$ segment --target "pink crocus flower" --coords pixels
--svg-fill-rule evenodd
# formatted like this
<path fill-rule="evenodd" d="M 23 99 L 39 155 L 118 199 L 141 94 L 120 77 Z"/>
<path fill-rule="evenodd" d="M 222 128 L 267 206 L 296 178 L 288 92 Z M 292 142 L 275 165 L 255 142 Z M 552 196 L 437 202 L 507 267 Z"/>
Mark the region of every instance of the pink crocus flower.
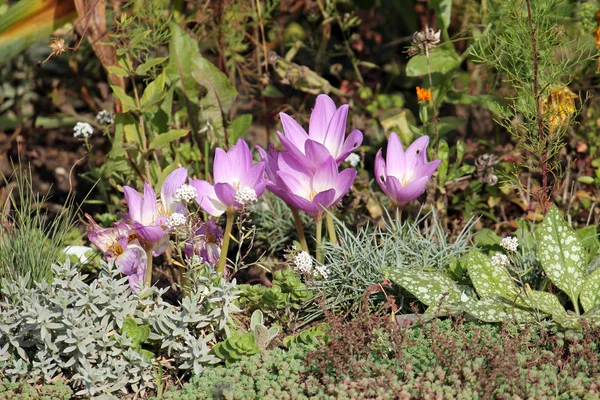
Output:
<path fill-rule="evenodd" d="M 223 229 L 213 220 L 209 220 L 205 222 L 202 222 L 200 226 L 195 232 L 194 237 L 185 242 L 184 248 L 184 252 L 187 257 L 190 258 L 196 255 L 200 257 L 202 261 L 214 267 L 216 266 L 221 254 L 221 250 L 223 241 Z"/>
<path fill-rule="evenodd" d="M 249 147 L 242 138 L 226 152 L 220 148 L 216 149 L 213 168 L 214 186 L 204 180 L 190 179 L 190 185 L 196 189 L 198 195 L 195 199 L 204 211 L 213 216 L 219 216 L 228 211 L 235 211 L 241 209 L 244 205 L 256 200 L 264 192 L 266 185 L 263 178 L 265 166 L 265 162 L 260 162 L 254 165 Z"/>
<path fill-rule="evenodd" d="M 277 133 L 283 146 L 287 152 L 312 171 L 316 170 L 320 165 L 321 159 L 317 160 L 309 156 L 306 146 L 311 142 L 317 144 L 317 153 L 325 153 L 332 156 L 339 166 L 362 142 L 363 136 L 359 130 L 352 131 L 346 140 L 345 135 L 347 118 L 349 109 L 349 105 L 343 105 L 338 109 L 330 97 L 322 94 L 317 97 L 316 103 L 310 117 L 308 134 L 293 118 L 284 113 L 279 113 L 285 135 L 278 131 Z"/>
<path fill-rule="evenodd" d="M 353 183 L 357 173 L 355 169 L 351 168 L 338 172 L 338 165 L 333 157 L 329 156 L 323 160 L 314 172 L 289 154 L 281 152 L 277 156 L 277 169 L 274 174 L 275 181 L 267 181 L 268 188 L 289 205 L 305 212 L 310 215 L 316 220 L 322 220 L 325 210 L 337 204 L 348 191 Z"/>
<path fill-rule="evenodd" d="M 87 215 L 88 223 L 88 237 L 91 243 L 95 245 L 104 255 L 107 260 L 114 260 L 114 264 L 119 268 L 122 273 L 128 277 L 129 283 L 133 293 L 140 288 L 145 276 L 147 264 L 147 257 L 146 253 L 137 240 L 134 230 L 123 221 L 116 222 L 113 228 L 102 228 L 93 220 L 91 216 Z"/>
<path fill-rule="evenodd" d="M 427 182 L 440 164 L 442 160 L 427 161 L 426 149 L 429 142 L 429 137 L 423 136 L 414 141 L 405 151 L 397 133 L 392 133 L 389 138 L 385 161 L 382 155 L 382 149 L 379 150 L 376 156 L 374 169 L 377 182 L 381 188 L 391 199 L 394 206 L 401 207 L 417 198 L 424 193 Z"/>
<path fill-rule="evenodd" d="M 144 194 L 143 196 L 134 189 L 128 186 L 124 186 L 124 192 L 128 210 L 127 218 L 133 226 L 138 237 L 142 245 L 147 249 L 152 248 L 156 256 L 165 251 L 167 245 L 165 229 L 163 228 L 166 218 L 158 214 L 158 209 L 156 193 L 146 181 L 144 184 Z"/>

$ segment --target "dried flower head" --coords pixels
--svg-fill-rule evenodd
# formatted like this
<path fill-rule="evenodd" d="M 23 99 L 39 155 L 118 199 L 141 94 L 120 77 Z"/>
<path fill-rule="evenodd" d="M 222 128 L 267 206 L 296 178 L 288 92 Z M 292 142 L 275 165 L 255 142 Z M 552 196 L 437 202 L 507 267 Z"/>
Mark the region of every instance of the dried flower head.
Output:
<path fill-rule="evenodd" d="M 435 49 L 440 42 L 441 31 L 439 30 L 436 32 L 432 29 L 426 26 L 424 31 L 418 31 L 414 33 L 412 38 L 411 45 L 408 51 L 408 55 L 411 57 L 418 54 L 422 54 L 426 55 Z"/>
<path fill-rule="evenodd" d="M 495 185 L 498 181 L 498 177 L 494 173 L 494 167 L 500 160 L 499 158 L 493 155 L 488 154 L 484 154 L 475 159 L 475 177 L 481 182 L 491 186 Z"/>
<path fill-rule="evenodd" d="M 51 56 L 58 56 L 65 52 L 67 50 L 68 50 L 67 46 L 66 46 L 64 38 L 52 37 L 49 42 L 49 46 L 52 52 L 51 51 Z"/>
<path fill-rule="evenodd" d="M 544 99 L 542 106 L 542 111 L 547 117 L 549 128 L 551 132 L 555 131 L 558 127 L 566 127 L 573 114 L 576 112 L 576 108 L 574 100 L 577 96 L 567 87 L 563 87 L 563 88 L 551 91 L 547 99 Z"/>
<path fill-rule="evenodd" d="M 431 101 L 432 94 L 430 89 L 418 87 L 417 85 L 416 90 L 417 98 L 419 102 L 427 102 Z"/>

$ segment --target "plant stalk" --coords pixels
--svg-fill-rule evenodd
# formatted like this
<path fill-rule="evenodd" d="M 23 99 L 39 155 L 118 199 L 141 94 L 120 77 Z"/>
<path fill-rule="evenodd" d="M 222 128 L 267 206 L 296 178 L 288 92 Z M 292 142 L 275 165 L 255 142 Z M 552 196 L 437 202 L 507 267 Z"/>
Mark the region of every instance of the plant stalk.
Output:
<path fill-rule="evenodd" d="M 318 262 L 322 262 L 323 258 L 321 246 L 322 240 L 322 216 L 320 216 L 315 219 L 316 225 L 316 258 Z"/>
<path fill-rule="evenodd" d="M 331 243 L 337 243 L 337 239 L 336 234 L 335 227 L 332 215 L 328 213 L 326 215 L 326 221 L 329 238 Z"/>
<path fill-rule="evenodd" d="M 227 259 L 227 255 L 233 224 L 235 217 L 235 210 L 227 210 L 227 217 L 226 226 L 224 234 L 223 247 L 222 245 L 217 271 L 221 276 L 224 276 L 224 273 Z"/>
<path fill-rule="evenodd" d="M 299 213 L 298 209 L 295 208 L 290 206 L 293 215 L 296 228 L 300 243 L 303 251 L 305 251 L 309 254 L 309 249 L 307 243 L 304 231 Z"/>
<path fill-rule="evenodd" d="M 439 143 L 439 133 L 438 126 L 437 109 L 434 96 L 433 84 L 431 70 L 429 49 L 425 45 L 425 53 L 427 62 L 427 66 L 429 83 L 429 87 L 431 94 L 431 101 L 433 114 L 432 119 L 435 141 L 432 147 L 437 152 L 437 146 Z"/>
<path fill-rule="evenodd" d="M 147 258 L 147 262 L 145 276 L 145 285 L 149 287 L 152 285 L 152 274 L 153 264 L 152 260 L 153 256 L 152 247 L 150 246 L 149 248 L 145 248 Z"/>

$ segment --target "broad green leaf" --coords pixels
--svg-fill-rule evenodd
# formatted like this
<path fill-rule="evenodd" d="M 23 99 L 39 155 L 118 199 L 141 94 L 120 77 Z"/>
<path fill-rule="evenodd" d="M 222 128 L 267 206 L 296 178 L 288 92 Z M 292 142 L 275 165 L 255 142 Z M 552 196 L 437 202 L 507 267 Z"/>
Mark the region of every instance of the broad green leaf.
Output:
<path fill-rule="evenodd" d="M 498 246 L 498 249 L 502 238 L 489 228 L 483 228 L 477 232 L 474 238 L 475 243 L 479 246 Z"/>
<path fill-rule="evenodd" d="M 252 123 L 252 114 L 245 114 L 237 117 L 232 121 L 228 128 L 229 134 L 229 143 L 234 144 L 239 138 L 243 137 L 250 127 Z"/>
<path fill-rule="evenodd" d="M 137 104 L 133 98 L 127 95 L 125 91 L 121 87 L 114 85 L 110 85 L 113 90 L 114 96 L 122 102 L 123 106 L 123 112 L 127 112 L 132 110 L 134 111 L 138 110 Z"/>
<path fill-rule="evenodd" d="M 441 22 L 442 29 L 449 29 L 452 12 L 452 0 L 435 0 L 431 2 L 431 6 L 435 11 L 436 15 Z"/>
<path fill-rule="evenodd" d="M 523 295 L 521 297 L 521 304 L 531 307 L 532 306 L 542 312 L 551 315 L 555 322 L 562 325 L 568 316 L 567 312 L 556 296 L 552 293 L 537 291 L 529 291 L 529 296 Z"/>
<path fill-rule="evenodd" d="M 150 109 L 164 98 L 166 94 L 165 89 L 165 78 L 166 74 L 164 72 L 157 76 L 155 80 L 149 83 L 145 89 L 143 94 L 140 100 L 141 107 L 144 112 Z"/>
<path fill-rule="evenodd" d="M 529 311 L 505 302 L 499 299 L 489 297 L 478 300 L 472 300 L 463 304 L 462 310 L 481 321 L 492 323 L 497 322 L 503 322 L 513 318 L 517 322 L 531 322 L 535 321 L 535 315 Z"/>
<path fill-rule="evenodd" d="M 169 146 L 172 141 L 179 139 L 186 136 L 189 132 L 189 130 L 181 129 L 172 129 L 165 133 L 157 136 L 151 141 L 149 148 L 152 149 L 158 149 Z"/>
<path fill-rule="evenodd" d="M 439 143 L 437 154 L 437 158 L 442 161 L 437 170 L 438 176 L 438 180 L 442 185 L 445 181 L 447 174 L 449 166 L 449 147 L 447 142 L 442 139 Z"/>
<path fill-rule="evenodd" d="M 600 268 L 598 268 L 589 275 L 581 287 L 580 295 L 579 299 L 584 310 L 586 312 L 590 310 L 599 305 L 600 301 Z"/>
<path fill-rule="evenodd" d="M 133 343 L 132 347 L 138 347 L 147 340 L 150 334 L 150 330 L 149 325 L 138 325 L 133 318 L 125 318 L 123 321 L 123 325 L 120 332 L 125 334 L 132 339 Z"/>
<path fill-rule="evenodd" d="M 560 214 L 556 206 L 553 206 L 548 213 L 542 224 L 537 228 L 536 235 L 538 246 L 537 251 L 537 255 L 542 267 L 555 286 L 562 290 L 570 297 L 573 302 L 577 301 L 580 289 L 584 281 L 586 255 L 583 247 L 575 232 L 566 222 Z"/>
<path fill-rule="evenodd" d="M 442 117 L 438 119 L 438 129 L 439 135 L 444 135 L 466 124 L 467 121 L 456 117 Z"/>
<path fill-rule="evenodd" d="M 152 58 L 137 67 L 136 71 L 135 71 L 137 75 L 144 75 L 148 72 L 147 71 L 158 65 L 162 63 L 168 59 L 168 57 L 161 57 L 157 58 Z"/>
<path fill-rule="evenodd" d="M 583 246 L 587 256 L 587 260 L 586 264 L 591 263 L 593 259 L 597 256 L 600 249 L 600 242 L 597 231 L 598 225 L 590 225 L 576 231 L 576 233 L 581 242 Z"/>
<path fill-rule="evenodd" d="M 480 297 L 490 297 L 499 296 L 505 298 L 511 302 L 517 297 L 518 291 L 509 275 L 505 267 L 493 265 L 490 257 L 476 250 L 473 250 L 465 256 L 464 264 L 468 270 L 472 283 Z"/>
<path fill-rule="evenodd" d="M 117 76 L 122 77 L 124 78 L 129 77 L 129 73 L 124 69 L 120 67 L 114 66 L 106 66 L 107 70 Z"/>
<path fill-rule="evenodd" d="M 459 67 L 461 61 L 454 49 L 451 45 L 446 45 L 438 47 L 430 53 L 430 62 L 431 72 L 444 74 Z M 406 69 L 407 76 L 414 77 L 428 75 L 427 59 L 425 55 L 416 55 L 409 60 Z"/>
<path fill-rule="evenodd" d="M 384 271 L 394 283 L 402 287 L 408 291 L 424 304 L 428 306 L 438 306 L 443 296 L 447 294 L 445 302 L 451 303 L 454 302 L 461 302 L 462 291 L 454 281 L 442 273 L 435 271 L 422 271 L 411 269 L 396 269 L 389 268 Z"/>

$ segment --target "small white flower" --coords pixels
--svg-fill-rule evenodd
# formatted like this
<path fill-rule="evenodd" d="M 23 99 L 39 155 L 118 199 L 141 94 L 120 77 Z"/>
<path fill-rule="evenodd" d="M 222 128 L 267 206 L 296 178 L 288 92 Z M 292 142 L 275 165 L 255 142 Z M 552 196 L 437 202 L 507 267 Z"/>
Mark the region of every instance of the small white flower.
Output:
<path fill-rule="evenodd" d="M 77 123 L 74 128 L 74 137 L 77 137 L 82 136 L 83 138 L 87 138 L 91 136 L 93 134 L 94 130 L 92 126 L 89 123 L 85 122 L 77 122 Z"/>
<path fill-rule="evenodd" d="M 329 270 L 326 266 L 322 265 L 319 265 L 315 266 L 315 276 L 320 275 L 323 279 L 327 279 L 329 274 Z"/>
<path fill-rule="evenodd" d="M 300 251 L 294 258 L 294 269 L 297 271 L 307 275 L 312 275 L 313 271 L 312 272 L 313 266 L 313 260 L 309 253 L 305 251 Z"/>
<path fill-rule="evenodd" d="M 347 162 L 353 167 L 357 167 L 360 164 L 361 158 L 358 154 L 354 153 L 352 153 L 344 160 Z"/>
<path fill-rule="evenodd" d="M 501 240 L 500 245 L 502 247 L 506 250 L 511 252 L 515 252 L 517 250 L 518 246 L 518 240 L 516 237 L 512 237 L 508 236 L 510 237 L 506 237 Z"/>
<path fill-rule="evenodd" d="M 167 219 L 166 224 L 169 228 L 173 228 L 181 226 L 185 224 L 186 222 L 186 218 L 184 214 L 178 213 L 172 213 Z"/>
<path fill-rule="evenodd" d="M 189 202 L 193 200 L 198 196 L 196 188 L 192 186 L 187 184 L 183 184 L 182 186 L 177 189 L 173 195 L 173 200 L 180 203 L 183 202 Z"/>
<path fill-rule="evenodd" d="M 493 266 L 508 266 L 510 263 L 510 261 L 506 255 L 502 254 L 497 254 L 493 256 L 491 261 Z"/>
<path fill-rule="evenodd" d="M 103 125 L 109 125 L 113 123 L 114 121 L 112 114 L 108 111 L 106 110 L 102 110 L 96 115 L 95 119 L 98 124 Z"/>
<path fill-rule="evenodd" d="M 249 187 L 247 187 L 237 190 L 235 197 L 235 200 L 239 203 L 243 205 L 249 204 L 254 202 L 258 199 L 257 198 L 255 190 Z"/>

